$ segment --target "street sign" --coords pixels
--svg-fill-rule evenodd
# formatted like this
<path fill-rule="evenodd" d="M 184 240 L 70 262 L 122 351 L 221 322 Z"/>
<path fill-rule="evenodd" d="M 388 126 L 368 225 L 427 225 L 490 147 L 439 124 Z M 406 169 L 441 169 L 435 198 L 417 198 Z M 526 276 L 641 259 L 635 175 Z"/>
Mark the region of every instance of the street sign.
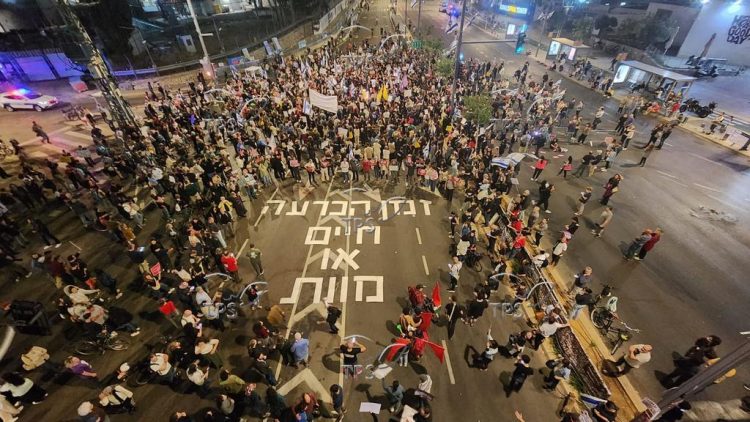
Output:
<path fill-rule="evenodd" d="M 421 49 L 422 47 L 422 40 L 416 39 L 415 38 L 412 42 L 411 47 L 414 49 Z"/>

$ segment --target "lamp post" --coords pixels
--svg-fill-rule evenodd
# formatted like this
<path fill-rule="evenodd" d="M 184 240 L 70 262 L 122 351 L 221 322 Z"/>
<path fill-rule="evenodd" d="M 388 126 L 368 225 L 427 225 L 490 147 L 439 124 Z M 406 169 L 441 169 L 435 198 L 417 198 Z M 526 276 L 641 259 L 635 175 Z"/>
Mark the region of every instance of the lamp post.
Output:
<path fill-rule="evenodd" d="M 451 99 L 450 103 L 452 116 L 455 116 L 457 95 L 457 88 L 461 64 L 461 50 L 463 37 L 464 21 L 467 5 L 467 0 L 463 0 L 458 37 L 456 48 L 456 57 L 454 69 L 454 77 L 452 86 Z"/>
<path fill-rule="evenodd" d="M 203 54 L 203 58 L 201 61 L 204 70 L 212 79 L 214 75 L 207 49 L 203 38 L 204 34 L 202 33 L 192 4 L 192 0 L 187 0 L 186 2 L 192 19 L 202 48 Z"/>

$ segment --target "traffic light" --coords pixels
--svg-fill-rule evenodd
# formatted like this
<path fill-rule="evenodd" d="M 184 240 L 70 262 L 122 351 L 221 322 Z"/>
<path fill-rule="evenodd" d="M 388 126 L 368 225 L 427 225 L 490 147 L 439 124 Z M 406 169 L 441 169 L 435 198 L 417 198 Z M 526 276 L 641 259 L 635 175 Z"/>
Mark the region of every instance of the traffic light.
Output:
<path fill-rule="evenodd" d="M 525 41 L 526 37 L 526 33 L 524 32 L 519 32 L 518 35 L 515 51 L 516 54 L 521 54 L 524 50 Z"/>

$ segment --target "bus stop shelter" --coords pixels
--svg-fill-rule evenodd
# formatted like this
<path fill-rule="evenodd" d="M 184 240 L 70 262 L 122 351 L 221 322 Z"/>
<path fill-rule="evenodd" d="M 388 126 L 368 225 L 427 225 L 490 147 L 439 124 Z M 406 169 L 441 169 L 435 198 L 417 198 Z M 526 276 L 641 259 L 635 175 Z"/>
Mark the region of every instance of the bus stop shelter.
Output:
<path fill-rule="evenodd" d="M 556 56 L 563 55 L 568 60 L 573 61 L 578 53 L 582 53 L 591 48 L 591 47 L 575 41 L 565 38 L 552 38 L 547 53 L 548 56 Z"/>
<path fill-rule="evenodd" d="M 669 93 L 672 92 L 685 98 L 693 82 L 696 78 L 637 61 L 630 60 L 620 63 L 615 73 L 613 84 L 628 84 L 633 87 L 638 85 L 642 85 L 646 91 L 655 91 L 659 88 L 663 89 L 662 98 L 666 98 Z"/>

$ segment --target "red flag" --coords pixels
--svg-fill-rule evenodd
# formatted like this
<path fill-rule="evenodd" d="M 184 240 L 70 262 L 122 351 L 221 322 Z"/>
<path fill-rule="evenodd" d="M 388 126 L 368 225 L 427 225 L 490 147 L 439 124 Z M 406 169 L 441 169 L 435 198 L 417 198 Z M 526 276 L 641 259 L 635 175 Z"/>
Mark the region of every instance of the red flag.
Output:
<path fill-rule="evenodd" d="M 427 331 L 431 325 L 433 316 L 435 314 L 426 312 L 422 312 L 420 315 L 421 319 L 421 323 L 419 327 L 419 329 L 423 331 L 423 332 L 427 332 Z"/>
<path fill-rule="evenodd" d="M 441 303 L 440 290 L 439 282 L 436 281 L 436 283 L 433 289 L 432 294 L 432 298 L 434 310 L 436 310 L 441 307 Z"/>
<path fill-rule="evenodd" d="M 401 350 L 411 342 L 407 339 L 397 338 L 394 343 L 395 345 L 388 350 L 386 357 L 386 361 L 392 361 Z"/>
<path fill-rule="evenodd" d="M 438 359 L 442 364 L 444 362 L 444 358 L 445 350 L 444 348 L 436 344 L 431 342 L 427 342 L 427 343 L 435 354 Z"/>

